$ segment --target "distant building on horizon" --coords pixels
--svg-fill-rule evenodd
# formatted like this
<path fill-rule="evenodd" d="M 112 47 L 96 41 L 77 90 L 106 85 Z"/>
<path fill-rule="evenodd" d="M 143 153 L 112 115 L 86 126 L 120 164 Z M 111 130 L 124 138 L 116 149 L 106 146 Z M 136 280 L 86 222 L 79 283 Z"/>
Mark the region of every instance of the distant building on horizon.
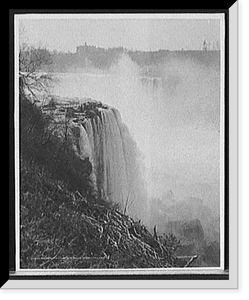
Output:
<path fill-rule="evenodd" d="M 86 53 L 89 47 L 94 47 L 96 46 L 91 46 L 87 45 L 87 42 L 84 43 L 86 44 L 79 46 L 77 46 L 76 51 L 77 54 L 81 55 Z"/>

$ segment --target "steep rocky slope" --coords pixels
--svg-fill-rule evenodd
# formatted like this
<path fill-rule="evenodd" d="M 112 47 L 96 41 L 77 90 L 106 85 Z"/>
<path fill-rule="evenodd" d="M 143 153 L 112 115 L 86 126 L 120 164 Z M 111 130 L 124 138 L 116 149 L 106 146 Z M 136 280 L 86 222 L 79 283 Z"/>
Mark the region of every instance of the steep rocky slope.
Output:
<path fill-rule="evenodd" d="M 166 268 L 178 266 L 175 252 L 180 243 L 174 235 L 159 236 L 155 227 L 152 235 L 144 225 L 142 220 L 134 220 L 128 215 L 119 211 L 117 207 L 107 202 L 94 193 L 88 171 L 84 162 L 74 151 L 70 139 L 62 139 L 56 132 L 57 127 L 51 126 L 51 115 L 44 115 L 40 109 L 23 97 L 21 103 L 21 150 L 20 173 L 21 177 L 20 196 L 20 218 L 21 268 L 50 269 L 64 268 L 66 269 L 103 268 Z M 192 258 L 187 256 L 182 266 L 189 266 Z"/>
<path fill-rule="evenodd" d="M 23 162 L 21 173 L 22 182 L 21 187 L 21 268 L 28 268 L 141 268 L 162 267 L 166 268 L 175 266 L 175 259 L 174 252 L 177 248 L 178 242 L 174 236 L 163 236 L 152 235 L 140 221 L 136 221 L 119 211 L 106 206 L 92 203 L 78 192 L 69 192 L 62 181 L 55 180 L 44 170 L 31 163 Z"/>

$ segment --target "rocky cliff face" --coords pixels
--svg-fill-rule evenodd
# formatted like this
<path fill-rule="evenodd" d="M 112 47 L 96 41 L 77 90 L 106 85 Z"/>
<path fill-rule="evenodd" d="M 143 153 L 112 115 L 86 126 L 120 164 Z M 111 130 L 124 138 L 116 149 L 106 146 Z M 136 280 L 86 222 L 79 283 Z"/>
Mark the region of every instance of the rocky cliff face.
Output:
<path fill-rule="evenodd" d="M 54 116 L 61 125 L 61 136 L 63 136 L 63 131 L 67 130 L 67 139 L 71 139 L 76 154 L 84 161 L 96 191 L 100 197 L 106 199 L 106 201 L 117 204 L 122 211 L 128 213 L 136 219 L 142 219 L 146 220 L 147 206 L 147 195 L 141 172 L 140 154 L 135 142 L 130 134 L 128 129 L 122 121 L 121 116 L 118 110 L 102 103 L 91 99 L 86 99 L 72 105 L 72 99 L 66 106 L 64 100 L 57 97 L 54 106 L 49 105 L 44 109 L 52 108 Z"/>
<path fill-rule="evenodd" d="M 26 99 L 22 99 L 21 132 L 22 139 L 21 160 L 20 219 L 21 269 L 54 269 L 121 268 L 168 268 L 176 266 L 174 253 L 180 243 L 173 235 L 165 236 L 159 235 L 155 229 L 153 234 L 149 232 L 143 221 L 134 219 L 126 212 L 116 207 L 102 198 L 95 195 L 88 183 L 89 179 L 95 167 L 91 153 L 90 140 L 88 145 L 81 138 L 83 126 L 82 122 L 100 117 L 94 113 L 95 103 L 87 113 L 78 108 L 64 106 L 53 103 L 43 107 L 43 112 Z M 88 116 L 91 110 L 92 115 Z"/>

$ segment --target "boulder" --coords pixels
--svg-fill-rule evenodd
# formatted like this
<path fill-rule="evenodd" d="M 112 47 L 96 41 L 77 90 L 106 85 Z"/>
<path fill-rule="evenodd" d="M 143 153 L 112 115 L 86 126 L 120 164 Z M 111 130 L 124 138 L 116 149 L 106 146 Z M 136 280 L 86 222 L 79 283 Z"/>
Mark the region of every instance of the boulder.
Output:
<path fill-rule="evenodd" d="M 196 240 L 200 242 L 204 241 L 204 231 L 200 221 L 197 219 L 192 219 L 194 220 L 184 221 L 171 221 L 167 223 L 166 228 L 167 232 L 171 232 L 183 241 L 189 242 L 192 241 L 196 241 Z"/>

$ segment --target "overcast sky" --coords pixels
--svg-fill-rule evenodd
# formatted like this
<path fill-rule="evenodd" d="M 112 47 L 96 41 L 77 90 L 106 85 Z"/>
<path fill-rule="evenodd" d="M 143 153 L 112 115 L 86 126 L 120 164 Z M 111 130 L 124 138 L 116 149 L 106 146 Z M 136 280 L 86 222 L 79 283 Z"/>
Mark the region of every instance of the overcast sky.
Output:
<path fill-rule="evenodd" d="M 127 18 L 124 14 L 118 15 L 107 15 L 99 15 L 88 19 L 84 14 L 82 19 L 78 17 L 81 15 L 71 15 L 70 19 L 65 19 L 65 16 L 56 15 L 56 19 L 49 15 L 48 17 L 39 15 L 36 17 L 30 15 L 21 20 L 22 25 L 25 29 L 25 38 L 32 44 L 36 44 L 41 43 L 50 50 L 66 51 L 75 52 L 77 46 L 85 43 L 105 48 L 112 47 L 122 46 L 129 49 L 138 50 L 157 50 L 161 49 L 178 50 L 183 48 L 186 50 L 200 50 L 204 39 L 211 43 L 215 43 L 220 40 L 220 17 L 218 20 L 217 15 L 203 15 L 197 19 L 195 14 L 193 18 L 181 19 L 180 15 L 174 15 L 159 18 L 157 14 L 156 18 L 144 17 L 140 15 Z"/>

